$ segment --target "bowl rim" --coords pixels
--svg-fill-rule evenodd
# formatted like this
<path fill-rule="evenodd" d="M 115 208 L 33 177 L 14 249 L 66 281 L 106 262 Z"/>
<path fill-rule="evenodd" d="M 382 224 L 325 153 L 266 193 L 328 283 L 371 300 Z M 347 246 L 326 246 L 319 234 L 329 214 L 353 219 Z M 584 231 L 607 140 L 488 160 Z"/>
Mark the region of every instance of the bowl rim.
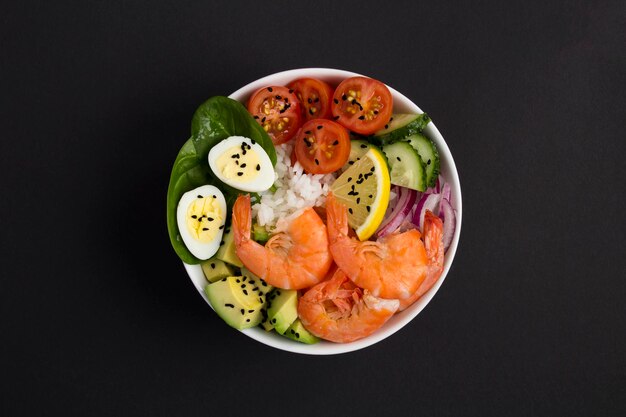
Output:
<path fill-rule="evenodd" d="M 407 309 L 394 315 L 385 325 L 371 335 L 353 342 L 341 344 L 321 340 L 318 344 L 309 345 L 293 342 L 292 340 L 272 332 L 267 332 L 259 327 L 240 330 L 245 335 L 267 346 L 294 353 L 314 355 L 328 355 L 348 353 L 374 345 L 396 333 L 411 321 L 428 305 L 443 283 L 450 269 L 457 251 L 462 222 L 462 199 L 460 182 L 457 169 L 448 145 L 432 120 L 423 132 L 436 144 L 441 159 L 441 171 L 446 170 L 445 180 L 451 185 L 451 202 L 456 212 L 456 227 L 453 239 L 444 259 L 444 269 L 441 276 L 433 287 Z M 270 85 L 284 85 L 293 80 L 303 77 L 318 78 L 334 84 L 343 79 L 355 76 L 368 76 L 351 71 L 328 68 L 313 67 L 287 70 L 268 75 L 253 81 L 233 92 L 229 97 L 244 103 L 253 92 Z M 206 281 L 200 265 L 183 264 L 195 288 L 208 305 L 212 307 L 204 291 Z M 409 112 L 422 113 L 421 109 L 412 101 L 391 86 L 387 85 L 394 99 L 394 111 L 399 110 Z"/>

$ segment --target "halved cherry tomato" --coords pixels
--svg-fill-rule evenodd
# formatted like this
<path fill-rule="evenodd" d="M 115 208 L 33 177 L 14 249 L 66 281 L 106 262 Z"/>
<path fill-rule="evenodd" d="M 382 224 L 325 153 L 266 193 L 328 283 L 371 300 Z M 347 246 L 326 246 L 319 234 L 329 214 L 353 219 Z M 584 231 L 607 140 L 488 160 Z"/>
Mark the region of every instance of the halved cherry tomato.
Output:
<path fill-rule="evenodd" d="M 272 86 L 262 88 L 253 94 L 248 102 L 248 110 L 269 135 L 275 145 L 284 143 L 291 139 L 297 132 L 302 122 L 301 105 L 296 96 L 290 89 L 280 86 Z"/>
<path fill-rule="evenodd" d="M 303 106 L 303 112 L 306 120 L 310 120 L 318 118 L 326 118 L 330 119 L 332 117 L 331 106 L 331 101 L 333 93 L 333 88 L 328 84 L 318 79 L 310 78 L 301 78 L 289 83 L 288 87 L 293 90 Z"/>
<path fill-rule="evenodd" d="M 353 132 L 365 135 L 371 134 L 383 128 L 389 121 L 392 115 L 393 101 L 390 91 L 382 82 L 373 79 L 359 76 L 346 79 L 336 88 L 333 98 L 332 109 L 334 120 Z"/>
<path fill-rule="evenodd" d="M 341 168 L 348 160 L 350 153 L 350 141 L 349 132 L 342 126 L 332 121 L 325 119 L 314 119 L 305 123 L 297 134 L 295 141 L 295 152 L 297 160 L 302 166 L 306 172 L 316 174 L 323 174 L 333 172 Z"/>

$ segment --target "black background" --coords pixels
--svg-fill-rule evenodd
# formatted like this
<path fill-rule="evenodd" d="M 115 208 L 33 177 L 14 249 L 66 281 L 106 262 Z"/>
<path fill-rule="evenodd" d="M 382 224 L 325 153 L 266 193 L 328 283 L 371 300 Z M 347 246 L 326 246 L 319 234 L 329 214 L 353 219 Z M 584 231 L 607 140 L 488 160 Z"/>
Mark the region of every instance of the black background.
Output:
<path fill-rule="evenodd" d="M 296 415 L 603 415 L 626 415 L 624 204 L 626 108 L 626 10 L 623 2 L 441 2 L 399 2 L 382 6 L 373 2 L 253 2 L 159 1 L 147 2 L 3 2 L 0 8 L 0 167 L 2 174 L 1 217 L 0 362 L 2 415 Z M 197 105 L 212 95 L 227 94 L 255 79 L 282 70 L 302 67 L 326 67 L 352 70 L 380 79 L 408 96 L 433 117 L 455 157 L 463 190 L 464 208 L 461 240 L 452 270 L 434 300 L 412 323 L 381 343 L 354 353 L 328 357 L 299 356 L 266 347 L 225 326 L 199 297 L 170 246 L 165 225 L 165 199 L 170 167 L 181 144 L 187 139 L 191 117 Z"/>

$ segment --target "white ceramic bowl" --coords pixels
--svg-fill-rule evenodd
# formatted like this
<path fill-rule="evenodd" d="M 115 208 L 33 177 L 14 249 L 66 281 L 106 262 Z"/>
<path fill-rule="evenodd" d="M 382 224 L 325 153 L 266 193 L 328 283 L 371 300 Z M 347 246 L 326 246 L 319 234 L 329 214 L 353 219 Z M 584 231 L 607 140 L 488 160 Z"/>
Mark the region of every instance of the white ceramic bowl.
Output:
<path fill-rule="evenodd" d="M 402 328 L 418 315 L 427 305 L 441 286 L 452 264 L 458 244 L 461 228 L 462 210 L 461 189 L 457 171 L 453 158 L 445 141 L 433 122 L 430 122 L 423 133 L 434 141 L 439 152 L 441 165 L 441 174 L 451 187 L 451 203 L 457 214 L 457 224 L 454 237 L 445 257 L 444 269 L 441 277 L 434 286 L 410 307 L 394 316 L 380 329 L 370 336 L 350 343 L 340 344 L 323 341 L 313 345 L 308 345 L 295 342 L 274 332 L 267 332 L 258 327 L 241 331 L 251 338 L 269 346 L 296 353 L 319 355 L 326 355 L 350 352 L 370 346 L 390 336 Z M 276 73 L 254 81 L 234 92 L 229 97 L 245 103 L 251 94 L 262 87 L 273 85 L 287 85 L 290 81 L 303 77 L 311 77 L 323 80 L 334 86 L 338 85 L 343 79 L 361 74 L 341 70 L 322 68 L 303 68 Z M 394 99 L 394 113 L 422 113 L 421 109 L 409 99 L 394 89 L 389 87 Z M 206 281 L 200 266 L 185 264 L 185 268 L 198 292 L 210 306 L 209 302 L 204 292 Z"/>

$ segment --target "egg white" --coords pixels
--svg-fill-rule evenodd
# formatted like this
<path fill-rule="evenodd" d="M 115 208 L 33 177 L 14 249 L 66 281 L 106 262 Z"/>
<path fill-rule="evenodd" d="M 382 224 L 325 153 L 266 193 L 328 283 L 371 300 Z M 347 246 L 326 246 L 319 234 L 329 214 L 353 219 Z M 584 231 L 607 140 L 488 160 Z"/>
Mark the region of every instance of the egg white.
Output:
<path fill-rule="evenodd" d="M 214 146 L 210 151 L 208 155 L 208 162 L 211 169 L 217 178 L 226 184 L 238 190 L 249 192 L 261 192 L 269 189 L 274 183 L 276 176 L 274 168 L 268 155 L 264 149 L 257 143 L 248 138 L 241 136 L 232 136 L 223 140 Z M 250 146 L 250 150 L 255 152 L 258 156 L 260 168 L 255 178 L 251 180 L 240 181 L 236 178 L 229 178 L 225 177 L 217 165 L 217 161 L 225 152 L 234 147 L 240 147 L 243 142 Z"/>
<path fill-rule="evenodd" d="M 177 221 L 180 235 L 186 247 L 192 255 L 201 260 L 205 260 L 211 258 L 219 249 L 223 234 L 224 228 L 218 229 L 214 237 L 211 241 L 205 243 L 194 238 L 189 231 L 187 224 L 187 212 L 190 205 L 196 200 L 198 195 L 206 196 L 214 194 L 217 198 L 218 204 L 222 213 L 222 219 L 220 223 L 216 223 L 216 226 L 223 226 L 226 220 L 227 214 L 227 205 L 223 194 L 217 187 L 210 185 L 205 185 L 184 193 L 179 202 L 177 208 Z"/>

